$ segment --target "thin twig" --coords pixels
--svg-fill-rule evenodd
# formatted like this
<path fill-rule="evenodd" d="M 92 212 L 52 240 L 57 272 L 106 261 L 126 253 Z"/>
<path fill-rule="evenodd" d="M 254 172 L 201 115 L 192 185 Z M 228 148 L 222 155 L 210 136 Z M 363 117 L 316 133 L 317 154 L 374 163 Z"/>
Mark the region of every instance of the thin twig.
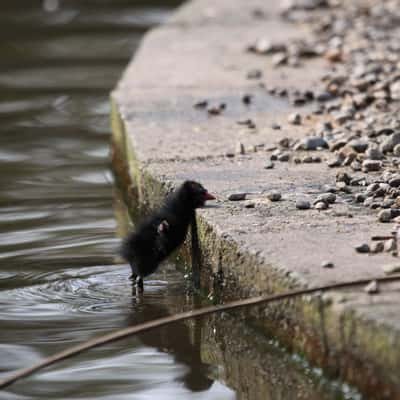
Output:
<path fill-rule="evenodd" d="M 20 369 L 8 377 L 0 381 L 0 390 L 23 378 L 31 375 L 35 372 L 56 363 L 82 353 L 87 350 L 112 342 L 126 338 L 130 336 L 176 322 L 219 312 L 237 309 L 253 305 L 272 302 L 304 295 L 331 290 L 364 285 L 374 280 L 380 283 L 398 281 L 400 280 L 400 275 L 396 275 L 388 277 L 364 279 L 305 289 L 299 289 L 284 293 L 266 296 L 260 296 L 247 299 L 233 301 L 225 304 L 210 306 L 169 316 L 144 323 L 131 327 L 122 329 L 110 334 L 94 338 L 88 341 L 55 354 L 32 366 L 27 368 Z"/>

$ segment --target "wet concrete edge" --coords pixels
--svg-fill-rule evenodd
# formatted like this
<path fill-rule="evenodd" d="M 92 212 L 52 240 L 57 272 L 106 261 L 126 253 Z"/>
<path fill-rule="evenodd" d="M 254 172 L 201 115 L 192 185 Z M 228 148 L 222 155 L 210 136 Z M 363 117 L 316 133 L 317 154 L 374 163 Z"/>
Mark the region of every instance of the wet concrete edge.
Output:
<path fill-rule="evenodd" d="M 309 296 L 251 309 L 246 312 L 247 321 L 267 334 L 276 337 L 288 350 L 301 353 L 313 364 L 324 369 L 328 376 L 341 379 L 356 386 L 366 395 L 376 399 L 391 399 L 400 398 L 400 388 L 398 384 L 397 366 L 399 361 L 400 335 L 386 326 L 360 318 L 354 311 L 344 306 L 334 306 L 329 294 L 318 296 Z M 248 297 L 250 288 L 263 261 L 247 250 L 242 251 L 234 241 L 225 238 L 213 229 L 211 222 L 198 217 L 199 238 L 203 259 L 203 270 L 202 279 L 203 285 L 214 286 L 214 278 L 221 265 L 236 265 L 231 270 L 232 274 L 224 279 L 224 299 Z M 137 160 L 134 149 L 126 136 L 124 123 L 119 112 L 117 104 L 111 96 L 112 110 L 112 163 L 128 204 L 134 198 L 139 198 L 140 203 L 150 208 L 159 202 L 171 188 L 171 183 L 149 173 Z M 270 294 L 289 290 L 302 285 L 295 277 L 279 273 L 273 268 L 264 268 L 269 274 L 264 273 L 256 278 L 265 280 Z M 135 196 L 130 196 L 129 192 L 134 192 Z"/>

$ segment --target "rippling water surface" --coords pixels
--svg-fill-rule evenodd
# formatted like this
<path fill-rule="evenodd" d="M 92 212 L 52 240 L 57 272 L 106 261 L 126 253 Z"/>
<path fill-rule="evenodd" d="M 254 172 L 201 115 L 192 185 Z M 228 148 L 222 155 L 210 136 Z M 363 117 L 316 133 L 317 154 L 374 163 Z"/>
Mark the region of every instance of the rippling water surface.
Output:
<path fill-rule="evenodd" d="M 118 243 L 116 217 L 126 222 L 123 208 L 113 190 L 113 177 L 109 168 L 109 94 L 146 29 L 164 20 L 174 3 L 165 1 L 93 0 L 88 1 L 68 0 L 2 0 L 0 15 L 0 371 L 0 378 L 18 368 L 28 366 L 55 352 L 93 337 L 143 321 L 193 307 L 194 299 L 186 294 L 184 278 L 172 265 L 167 265 L 147 282 L 144 302 L 137 302 L 132 294 L 128 268 L 115 258 L 115 249 Z M 177 324 L 131 339 L 101 347 L 47 369 L 0 392 L 0 399 L 219 399 L 324 399 L 343 398 L 343 387 L 316 378 L 318 374 L 279 350 L 276 345 L 248 332 L 226 315 L 208 320 Z"/>
<path fill-rule="evenodd" d="M 149 282 L 145 304 L 136 304 L 128 277 L 128 267 L 117 263 L 114 256 L 117 243 L 113 178 L 109 168 L 109 94 L 145 30 L 163 20 L 173 5 L 165 2 L 111 1 L 2 1 L 0 16 L 0 189 L 0 369 L 2 377 L 12 370 L 30 365 L 59 350 L 97 335 L 171 312 L 171 308 L 185 307 L 183 278 L 171 267 Z M 195 398 L 231 399 L 233 392 L 222 384 L 209 380 L 207 368 L 200 362 L 198 344 L 191 343 L 187 327 L 179 325 L 158 333 L 103 347 L 52 368 L 20 382 L 0 393 L 0 399 L 104 399 L 185 398 L 196 391 Z"/>

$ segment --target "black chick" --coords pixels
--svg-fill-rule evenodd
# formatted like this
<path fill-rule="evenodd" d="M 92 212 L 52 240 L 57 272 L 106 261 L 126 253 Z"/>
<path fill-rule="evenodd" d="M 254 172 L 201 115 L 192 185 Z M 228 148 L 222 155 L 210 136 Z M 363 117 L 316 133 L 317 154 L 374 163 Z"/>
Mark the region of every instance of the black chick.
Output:
<path fill-rule="evenodd" d="M 136 280 L 138 288 L 143 291 L 143 278 L 149 275 L 155 271 L 160 263 L 172 253 L 185 239 L 190 223 L 194 217 L 195 209 L 203 206 L 207 200 L 215 199 L 200 183 L 193 181 L 185 181 L 178 189 L 170 194 L 166 199 L 162 207 L 151 215 L 140 224 L 137 229 L 126 237 L 123 242 L 121 250 L 121 255 L 129 262 L 132 269 L 132 279 Z"/>

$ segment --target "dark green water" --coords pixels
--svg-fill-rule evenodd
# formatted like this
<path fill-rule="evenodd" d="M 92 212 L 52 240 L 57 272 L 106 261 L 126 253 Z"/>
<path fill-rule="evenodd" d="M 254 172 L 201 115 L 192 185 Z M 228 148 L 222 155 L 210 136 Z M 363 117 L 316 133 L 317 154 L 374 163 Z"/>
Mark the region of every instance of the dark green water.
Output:
<path fill-rule="evenodd" d="M 118 233 L 127 222 L 125 211 L 113 188 L 113 177 L 109 167 L 109 95 L 145 30 L 163 21 L 175 4 L 171 2 L 114 0 L 60 1 L 2 0 L 0 14 L 0 337 L 0 378 L 16 369 L 30 365 L 55 352 L 93 337 L 143 321 L 193 307 L 194 299 L 185 292 L 186 282 L 173 265 L 167 265 L 147 282 L 144 302 L 138 303 L 132 293 L 128 267 L 115 259 L 115 250 L 119 242 Z M 226 315 L 206 320 L 174 325 L 133 339 L 99 348 L 21 381 L 0 393 L 0 399 L 219 399 L 328 399 L 355 398 L 353 393 L 341 385 L 326 381 L 303 363 L 278 349 L 276 345 L 247 330 Z"/>

